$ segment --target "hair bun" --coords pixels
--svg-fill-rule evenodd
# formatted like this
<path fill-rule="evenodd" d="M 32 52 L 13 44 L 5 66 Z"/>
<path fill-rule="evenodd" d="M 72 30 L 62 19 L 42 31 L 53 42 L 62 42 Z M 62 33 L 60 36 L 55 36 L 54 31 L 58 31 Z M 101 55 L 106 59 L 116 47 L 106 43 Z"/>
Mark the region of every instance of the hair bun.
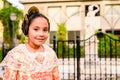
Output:
<path fill-rule="evenodd" d="M 34 14 L 35 13 L 39 13 L 39 9 L 37 7 L 33 6 L 28 10 L 28 15 Z"/>

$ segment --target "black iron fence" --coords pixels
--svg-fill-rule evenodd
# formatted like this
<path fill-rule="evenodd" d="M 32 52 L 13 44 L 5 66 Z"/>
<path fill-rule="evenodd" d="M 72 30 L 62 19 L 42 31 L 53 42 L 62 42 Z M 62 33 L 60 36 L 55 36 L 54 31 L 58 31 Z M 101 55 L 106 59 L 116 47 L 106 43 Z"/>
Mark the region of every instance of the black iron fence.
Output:
<path fill-rule="evenodd" d="M 115 37 L 107 34 L 101 33 L 103 32 L 98 32 L 97 34 L 93 35 L 87 39 L 83 40 L 80 40 L 79 36 L 76 37 L 76 40 L 66 40 L 62 41 L 62 40 L 57 41 L 54 35 L 53 45 L 53 49 L 55 50 L 60 61 L 60 65 L 59 68 L 61 75 L 61 79 L 64 80 L 120 80 L 120 40 L 119 40 Z"/>

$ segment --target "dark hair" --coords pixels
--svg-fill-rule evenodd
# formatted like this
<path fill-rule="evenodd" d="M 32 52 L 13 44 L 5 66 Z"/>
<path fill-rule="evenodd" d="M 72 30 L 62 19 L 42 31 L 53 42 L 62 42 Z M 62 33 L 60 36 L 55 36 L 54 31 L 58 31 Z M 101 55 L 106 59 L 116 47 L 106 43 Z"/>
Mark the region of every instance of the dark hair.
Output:
<path fill-rule="evenodd" d="M 22 32 L 25 33 L 23 34 L 27 36 L 28 35 L 29 27 L 33 20 L 38 17 L 41 17 L 46 19 L 48 23 L 49 31 L 50 29 L 50 25 L 49 20 L 46 16 L 41 13 L 39 13 L 39 10 L 34 6 L 32 7 L 28 10 L 28 14 L 25 15 L 22 25 Z"/>

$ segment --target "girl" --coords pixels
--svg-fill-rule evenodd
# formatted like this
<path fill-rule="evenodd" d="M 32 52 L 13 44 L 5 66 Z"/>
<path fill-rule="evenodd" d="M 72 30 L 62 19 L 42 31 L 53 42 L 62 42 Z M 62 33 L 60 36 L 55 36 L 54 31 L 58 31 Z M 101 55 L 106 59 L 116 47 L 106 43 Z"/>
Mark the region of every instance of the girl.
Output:
<path fill-rule="evenodd" d="M 23 22 L 22 26 L 22 30 L 25 36 L 26 35 L 28 37 L 28 41 L 24 44 L 20 44 L 14 48 L 10 51 L 9 51 L 7 55 L 3 61 L 4 66 L 5 70 L 3 75 L 4 79 L 5 80 L 60 80 L 60 78 L 58 68 L 58 61 L 57 57 L 55 53 L 51 48 L 44 44 L 45 41 L 47 40 L 50 28 L 50 24 L 48 18 L 42 14 L 41 14 L 37 8 L 33 6 L 28 10 L 28 14 L 26 14 L 26 15 Z"/>

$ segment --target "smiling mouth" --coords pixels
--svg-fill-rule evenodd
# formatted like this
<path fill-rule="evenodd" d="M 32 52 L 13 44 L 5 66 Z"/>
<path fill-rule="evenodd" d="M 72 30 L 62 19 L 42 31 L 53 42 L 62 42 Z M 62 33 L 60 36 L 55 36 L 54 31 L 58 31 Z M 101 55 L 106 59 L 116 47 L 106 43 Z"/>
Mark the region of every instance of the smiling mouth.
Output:
<path fill-rule="evenodd" d="M 36 39 L 39 41 L 44 41 L 44 39 Z"/>

